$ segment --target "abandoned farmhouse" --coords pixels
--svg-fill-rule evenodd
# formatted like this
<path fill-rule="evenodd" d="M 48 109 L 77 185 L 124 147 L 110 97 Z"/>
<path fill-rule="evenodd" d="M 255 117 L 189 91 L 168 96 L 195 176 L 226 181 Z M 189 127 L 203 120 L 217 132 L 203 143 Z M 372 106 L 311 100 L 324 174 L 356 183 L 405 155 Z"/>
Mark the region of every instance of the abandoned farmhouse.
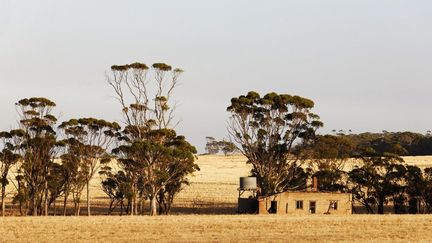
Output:
<path fill-rule="evenodd" d="M 240 183 L 238 203 L 238 213 L 276 214 L 303 215 L 310 214 L 337 214 L 341 215 L 352 214 L 352 196 L 350 193 L 330 192 L 322 192 L 318 191 L 318 181 L 316 177 L 313 180 L 312 186 L 303 191 L 287 191 L 264 197 L 257 196 L 256 177 L 240 177 Z"/>

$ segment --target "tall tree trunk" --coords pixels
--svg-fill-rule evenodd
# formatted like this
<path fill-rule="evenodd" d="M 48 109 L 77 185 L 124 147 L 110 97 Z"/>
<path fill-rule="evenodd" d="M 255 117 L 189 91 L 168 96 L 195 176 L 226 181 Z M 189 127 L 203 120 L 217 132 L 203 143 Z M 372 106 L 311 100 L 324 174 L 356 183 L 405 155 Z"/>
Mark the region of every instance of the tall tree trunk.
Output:
<path fill-rule="evenodd" d="M 111 215 L 111 213 L 113 210 L 113 206 L 114 200 L 111 199 L 110 202 L 109 208 L 108 215 Z"/>
<path fill-rule="evenodd" d="M 91 179 L 87 180 L 87 187 L 86 185 L 87 189 L 87 215 L 89 216 L 91 215 L 90 206 L 90 187 L 89 189 L 90 184 L 90 180 Z"/>
<path fill-rule="evenodd" d="M 48 216 L 48 182 L 45 177 L 44 189 L 45 193 L 44 200 L 44 216 Z"/>
<path fill-rule="evenodd" d="M 144 213 L 144 200 L 141 198 L 139 202 L 140 210 L 140 215 L 143 215 Z"/>
<path fill-rule="evenodd" d="M 134 188 L 133 193 L 133 204 L 134 208 L 133 206 L 134 212 L 133 210 L 134 215 L 137 215 L 138 213 L 137 198 L 137 190 L 136 183 L 133 183 L 134 186 L 132 187 Z"/>
<path fill-rule="evenodd" d="M 33 202 L 32 200 L 33 206 L 33 210 L 32 208 L 33 212 L 33 216 L 37 216 L 38 214 L 37 212 L 38 208 L 37 201 L 37 197 L 35 194 L 33 197 Z"/>
<path fill-rule="evenodd" d="M 55 198 L 53 202 L 53 206 L 54 212 L 53 210 L 53 215 L 56 216 L 56 210 L 57 212 L 56 204 L 56 200 Z M 57 195 L 56 196 L 57 198 Z"/>
<path fill-rule="evenodd" d="M 130 215 L 132 215 L 133 217 L 134 213 L 134 204 L 133 195 L 132 198 L 131 198 L 129 203 L 130 209 Z"/>
<path fill-rule="evenodd" d="M 25 213 L 23 209 L 23 204 L 22 200 L 19 201 L 19 205 L 20 215 L 23 216 L 28 214 L 26 214 L 27 212 L 28 204 L 28 200 L 26 200 L 26 206 Z"/>
<path fill-rule="evenodd" d="M 134 215 L 136 206 L 135 203 L 135 187 L 133 182 L 132 185 L 132 191 L 131 206 L 130 215 Z"/>
<path fill-rule="evenodd" d="M 22 200 L 20 197 L 19 203 L 19 207 L 20 215 L 23 216 Z M 18 193 L 21 193 L 21 184 L 19 180 L 18 183 Z M 28 200 L 25 201 L 28 203 Z"/>
<path fill-rule="evenodd" d="M 66 216 L 66 214 L 67 208 L 66 210 L 67 204 L 67 200 L 69 192 L 69 189 L 66 189 L 64 197 L 63 208 L 63 216 Z"/>
<path fill-rule="evenodd" d="M 151 196 L 150 205 L 150 216 L 156 216 L 157 214 L 157 204 L 156 195 L 154 192 Z"/>
<path fill-rule="evenodd" d="M 174 195 L 173 194 L 169 194 L 168 197 L 168 199 L 165 207 L 166 215 L 169 215 L 171 211 L 172 206 L 174 198 Z"/>
<path fill-rule="evenodd" d="M 6 184 L 2 183 L 2 190 L 1 194 L 2 206 L 1 205 L 2 209 L 2 216 L 5 216 L 5 196 L 6 194 L 5 189 L 6 191 L 5 186 L 5 185 Z"/>
<path fill-rule="evenodd" d="M 380 195 L 379 194 L 378 201 L 378 214 L 384 214 L 384 196 Z"/>
<path fill-rule="evenodd" d="M 159 214 L 165 214 L 164 201 L 165 203 L 165 196 L 163 192 L 163 191 L 162 189 L 159 193 L 159 203 L 158 201 L 159 207 Z"/>
<path fill-rule="evenodd" d="M 417 209 L 419 209 L 418 205 L 419 203 L 418 199 L 414 197 L 413 197 L 411 198 L 410 198 L 408 202 L 409 206 L 409 214 L 416 214 L 420 211 Z"/>

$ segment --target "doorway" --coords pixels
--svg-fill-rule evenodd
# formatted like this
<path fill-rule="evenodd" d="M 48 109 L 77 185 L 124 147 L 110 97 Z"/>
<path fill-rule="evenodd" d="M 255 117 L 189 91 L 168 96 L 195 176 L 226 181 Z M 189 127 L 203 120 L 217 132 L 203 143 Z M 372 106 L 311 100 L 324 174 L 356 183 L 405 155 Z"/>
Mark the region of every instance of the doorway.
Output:
<path fill-rule="evenodd" d="M 271 206 L 269 210 L 267 211 L 272 214 L 278 213 L 277 212 L 277 201 L 271 201 Z"/>
<path fill-rule="evenodd" d="M 309 213 L 311 214 L 315 214 L 316 212 L 316 201 L 310 201 L 309 204 Z"/>

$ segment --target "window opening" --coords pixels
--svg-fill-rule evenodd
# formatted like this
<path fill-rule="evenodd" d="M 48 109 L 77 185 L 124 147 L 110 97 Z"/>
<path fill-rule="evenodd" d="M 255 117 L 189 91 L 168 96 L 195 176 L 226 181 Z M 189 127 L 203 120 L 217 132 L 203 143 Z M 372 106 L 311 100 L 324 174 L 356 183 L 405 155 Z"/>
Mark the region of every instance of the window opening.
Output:
<path fill-rule="evenodd" d="M 296 209 L 303 209 L 303 201 L 296 201 Z"/>

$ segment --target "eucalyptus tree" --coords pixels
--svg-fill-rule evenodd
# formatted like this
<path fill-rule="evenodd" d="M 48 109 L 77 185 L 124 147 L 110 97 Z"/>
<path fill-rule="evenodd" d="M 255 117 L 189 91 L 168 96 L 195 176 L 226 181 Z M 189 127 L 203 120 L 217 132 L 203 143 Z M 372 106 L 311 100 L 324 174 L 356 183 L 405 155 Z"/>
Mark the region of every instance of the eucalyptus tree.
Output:
<path fill-rule="evenodd" d="M 426 172 L 424 173 L 419 167 L 412 165 L 406 165 L 405 184 L 405 188 L 404 193 L 406 194 L 408 201 L 408 213 L 413 214 L 418 213 L 420 209 L 419 205 L 426 197 L 428 191 L 430 191 L 430 188 L 428 188 L 428 183 L 427 179 Z M 427 169 L 424 170 L 427 171 Z"/>
<path fill-rule="evenodd" d="M 132 144 L 124 145 L 117 147 L 113 152 L 119 156 L 119 161 L 122 167 L 129 171 L 138 171 L 144 183 L 142 185 L 144 190 L 150 198 L 151 210 L 157 210 L 157 203 L 159 203 L 159 213 L 169 214 L 174 197 L 181 189 L 183 185 L 188 185 L 188 180 L 186 176 L 200 169 L 194 162 L 195 158 L 196 148 L 186 141 L 185 137 L 177 135 L 174 130 L 168 129 L 158 129 L 149 131 L 146 135 L 147 140 L 133 142 Z M 151 211 L 151 215 L 155 215 L 158 211 Z M 154 142 L 162 139 L 162 142 Z M 134 208 L 136 213 L 137 207 Z"/>
<path fill-rule="evenodd" d="M 9 183 L 9 172 L 12 166 L 16 164 L 20 158 L 20 154 L 16 153 L 17 147 L 18 142 L 25 133 L 21 130 L 12 130 L 8 132 L 0 132 L 0 172 L 1 194 L 1 204 L 2 216 L 5 216 L 5 205 L 6 191 L 6 187 Z"/>
<path fill-rule="evenodd" d="M 57 205 L 56 203 L 58 198 L 59 198 L 64 195 L 66 182 L 68 179 L 64 173 L 63 166 L 57 162 L 56 162 L 51 165 L 50 172 L 47 179 L 48 181 L 48 208 L 53 208 L 53 216 L 57 215 Z"/>
<path fill-rule="evenodd" d="M 106 77 L 109 85 L 113 87 L 122 109 L 122 115 L 126 124 L 119 146 L 113 151 L 117 154 L 120 166 L 126 175 L 130 177 L 132 194 L 130 214 L 137 214 L 137 208 L 138 182 L 142 181 L 144 196 L 150 198 L 150 215 L 157 215 L 157 197 L 173 179 L 181 180 L 188 174 L 193 172 L 196 167 L 193 155 L 196 151 L 191 145 L 177 147 L 176 143 L 187 143 L 184 137 L 176 135 L 174 128 L 177 124 L 174 120 L 175 105 L 172 101 L 173 93 L 178 84 L 178 80 L 182 70 L 163 63 L 156 63 L 149 67 L 145 64 L 139 63 L 134 63 L 129 65 L 113 65 L 111 69 L 112 73 Z M 193 166 L 184 173 L 179 173 L 176 169 L 183 170 L 184 164 Z"/>
<path fill-rule="evenodd" d="M 220 150 L 218 141 L 213 137 L 207 136 L 206 139 L 206 143 L 205 147 L 206 153 L 211 154 L 217 154 Z"/>
<path fill-rule="evenodd" d="M 239 150 L 248 158 L 247 162 L 252 165 L 252 175 L 256 176 L 263 195 L 267 195 L 280 192 L 289 189 L 298 189 L 305 186 L 306 174 L 300 167 L 300 161 L 298 156 L 293 156 L 292 151 L 294 144 L 310 140 L 314 135 L 316 130 L 323 125 L 318 116 L 310 111 L 315 106 L 312 100 L 298 96 L 293 96 L 286 94 L 267 93 L 263 98 L 257 93 L 252 91 L 247 94 L 236 97 L 231 99 L 231 104 L 226 110 L 231 113 L 228 129 L 232 139 L 235 143 L 239 145 Z"/>
<path fill-rule="evenodd" d="M 67 210 L 67 204 L 69 196 L 72 195 L 74 200 L 73 199 L 74 207 L 74 214 L 78 215 L 80 211 L 81 195 L 84 188 L 86 184 L 85 181 L 85 171 L 80 169 L 82 164 L 80 159 L 79 150 L 79 146 L 75 146 L 76 141 L 72 140 L 62 141 L 62 145 L 66 148 L 66 152 L 61 155 L 61 172 L 63 175 L 64 180 L 63 189 L 63 215 L 66 216 Z"/>
<path fill-rule="evenodd" d="M 237 147 L 236 146 L 233 142 L 229 141 L 221 140 L 223 141 L 217 141 L 218 145 L 225 156 L 232 154 L 237 151 Z"/>
<path fill-rule="evenodd" d="M 423 212 L 430 213 L 432 213 L 432 167 L 429 167 L 424 169 L 423 174 L 423 186 L 421 196 L 419 199 L 421 200 L 424 206 Z"/>
<path fill-rule="evenodd" d="M 76 187 L 75 201 L 79 203 L 81 192 L 83 188 L 82 184 L 86 186 L 87 204 L 87 215 L 91 216 L 90 193 L 90 182 L 100 167 L 101 163 L 109 161 L 110 157 L 106 151 L 119 134 L 120 126 L 115 122 L 108 122 L 104 120 L 92 118 L 81 118 L 79 119 L 73 119 L 63 122 L 59 127 L 64 133 L 66 137 L 65 144 L 67 144 L 68 151 L 63 157 L 65 161 L 64 165 L 71 170 L 67 171 L 73 179 L 67 183 L 69 184 L 74 182 Z M 67 199 L 67 195 L 65 195 L 65 202 Z M 74 179 L 73 175 L 77 176 Z M 79 206 L 78 208 L 78 215 L 79 213 Z"/>
<path fill-rule="evenodd" d="M 106 193 L 110 200 L 109 207 L 108 215 L 110 215 L 115 208 L 120 204 L 121 209 L 120 214 L 123 215 L 124 202 L 126 198 L 128 201 L 128 206 L 126 211 L 130 210 L 130 206 L 132 202 L 132 193 L 131 188 L 132 188 L 131 184 L 130 177 L 126 175 L 123 171 L 113 172 L 109 166 L 104 166 L 99 173 L 100 173 L 103 178 L 102 183 L 102 190 Z"/>
<path fill-rule="evenodd" d="M 183 188 L 184 185 L 189 185 L 188 175 L 200 169 L 197 164 L 194 163 L 195 159 L 194 154 L 197 153 L 196 148 L 186 141 L 185 136 L 179 136 L 172 130 L 166 130 L 165 140 L 161 147 L 155 149 L 151 148 L 145 150 L 157 152 L 162 150 L 163 154 L 159 159 L 156 166 L 149 164 L 146 165 L 147 171 L 146 175 L 151 173 L 148 168 L 155 167 L 157 176 L 153 178 L 149 177 L 148 190 L 153 190 L 156 194 L 159 205 L 159 213 L 169 214 L 171 209 L 174 198 Z M 153 183 L 157 187 L 152 187 Z"/>
<path fill-rule="evenodd" d="M 349 180 L 352 186 L 351 190 L 354 199 L 364 205 L 369 213 L 375 213 L 372 206 L 377 205 L 377 214 L 384 214 L 384 205 L 388 202 L 390 198 L 403 192 L 405 181 L 406 168 L 404 164 L 404 159 L 395 154 L 387 153 L 380 154 L 369 148 L 361 157 L 362 163 L 349 172 Z"/>
<path fill-rule="evenodd" d="M 19 145 L 19 150 L 23 158 L 18 171 L 21 176 L 21 184 L 26 188 L 22 191 L 27 193 L 24 198 L 28 198 L 29 202 L 27 209 L 29 214 L 34 216 L 41 214 L 48 215 L 48 178 L 56 151 L 55 147 L 56 143 L 56 134 L 54 127 L 57 121 L 56 117 L 52 114 L 52 110 L 56 105 L 54 102 L 46 98 L 36 97 L 23 99 L 17 102 L 16 106 L 20 116 L 20 126 L 23 131 L 22 141 Z"/>
<path fill-rule="evenodd" d="M 317 135 L 314 139 L 309 142 L 295 148 L 296 152 L 300 154 L 304 159 L 308 161 L 309 167 L 312 171 L 319 181 L 318 189 L 322 191 L 344 191 L 346 187 L 347 174 L 344 169 L 347 161 L 354 155 L 355 147 L 354 143 L 344 135 L 339 135 L 335 136 L 331 135 Z"/>

